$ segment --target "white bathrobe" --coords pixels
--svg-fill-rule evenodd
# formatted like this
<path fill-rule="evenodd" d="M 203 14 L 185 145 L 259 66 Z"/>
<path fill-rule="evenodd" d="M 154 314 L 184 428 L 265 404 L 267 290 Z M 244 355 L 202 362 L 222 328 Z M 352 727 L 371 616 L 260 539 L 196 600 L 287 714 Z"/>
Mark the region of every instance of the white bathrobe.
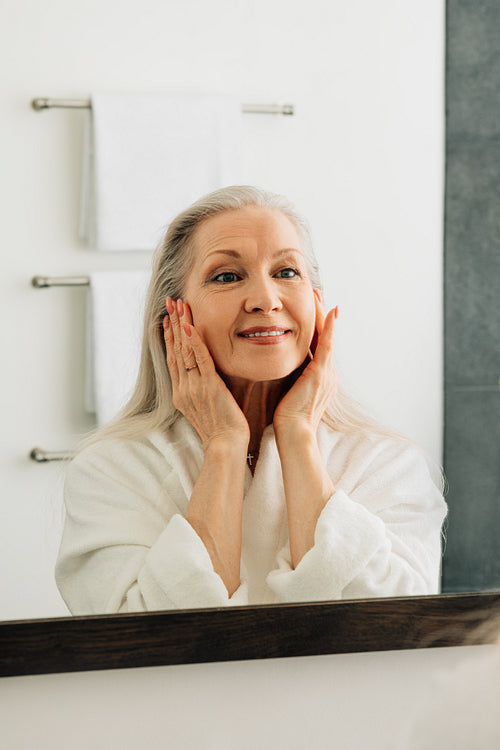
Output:
<path fill-rule="evenodd" d="M 56 570 L 56 581 L 72 614 L 106 613 L 251 604 L 312 601 L 439 593 L 441 528 L 447 507 L 429 472 L 427 462 L 418 448 L 398 438 L 335 433 L 322 423 L 317 431 L 321 454 L 336 489 L 323 510 L 317 523 L 314 545 L 293 570 L 291 564 L 282 472 L 272 425 L 264 431 L 254 477 L 246 467 L 242 529 L 241 584 L 231 598 L 220 576 L 215 572 L 204 544 L 184 516 L 203 462 L 201 441 L 188 421 L 181 417 L 167 434 L 156 432 L 137 440 L 108 439 L 95 444 L 78 454 L 68 467 L 65 485 L 66 520 Z"/>

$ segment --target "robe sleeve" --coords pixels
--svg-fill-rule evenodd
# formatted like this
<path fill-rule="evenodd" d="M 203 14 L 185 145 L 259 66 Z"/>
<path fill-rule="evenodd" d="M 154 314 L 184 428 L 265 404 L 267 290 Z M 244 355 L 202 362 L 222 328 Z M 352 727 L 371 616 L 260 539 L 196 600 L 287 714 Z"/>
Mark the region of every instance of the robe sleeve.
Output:
<path fill-rule="evenodd" d="M 431 477 L 426 459 L 417 447 L 390 439 L 361 472 L 357 482 L 349 487 L 343 487 L 342 480 L 320 515 L 315 532 L 314 545 L 304 556 L 296 568 L 292 569 L 290 550 L 288 545 L 277 554 L 277 567 L 267 577 L 268 584 L 280 601 L 311 601 L 435 594 L 439 591 L 441 556 L 441 528 L 446 512 L 446 505 L 441 493 Z"/>
<path fill-rule="evenodd" d="M 158 457 L 157 466 L 149 453 L 138 447 L 130 448 L 125 456 L 120 448 L 100 450 L 95 446 L 92 450 L 82 453 L 68 467 L 64 492 L 66 519 L 56 567 L 56 582 L 69 610 L 74 614 L 111 613 L 248 604 L 247 588 L 244 582 L 230 598 L 222 579 L 215 572 L 205 546 L 167 491 L 169 466 Z"/>

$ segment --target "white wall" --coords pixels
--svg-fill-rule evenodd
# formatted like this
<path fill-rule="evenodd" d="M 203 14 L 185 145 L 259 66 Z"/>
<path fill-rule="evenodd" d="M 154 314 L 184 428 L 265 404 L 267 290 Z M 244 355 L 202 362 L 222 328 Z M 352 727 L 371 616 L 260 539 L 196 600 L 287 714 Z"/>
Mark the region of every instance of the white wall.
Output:
<path fill-rule="evenodd" d="M 308 0 L 91 0 L 39 2 L 35 0 L 3 0 L 0 9 L 0 64 L 3 76 L 0 128 L 2 146 L 1 195 L 3 208 L 1 266 L 2 434 L 0 462 L 2 481 L 0 542 L 2 575 L 1 619 L 58 615 L 66 612 L 53 583 L 52 573 L 61 521 L 58 466 L 33 464 L 26 456 L 36 444 L 48 450 L 69 449 L 93 423 L 83 406 L 84 289 L 32 290 L 32 275 L 80 275 L 98 269 L 147 267 L 149 254 L 91 253 L 77 240 L 82 112 L 61 110 L 33 113 L 28 104 L 36 96 L 86 98 L 92 90 L 230 92 L 247 102 L 292 102 L 297 109 L 294 117 L 245 116 L 246 181 L 288 194 L 310 220 L 325 281 L 327 304 L 340 306 L 337 341 L 339 368 L 347 384 L 383 421 L 421 442 L 439 461 L 441 437 L 442 335 L 441 304 L 443 152 L 443 0 L 409 3 L 404 0 Z M 289 675 L 276 664 L 215 665 L 163 670 L 148 672 L 120 673 L 123 714 L 146 701 L 148 717 L 164 715 L 162 681 L 188 674 L 197 690 L 208 682 L 212 695 L 225 695 L 224 675 L 231 675 L 243 691 L 250 674 L 258 686 L 274 674 L 277 711 L 291 680 L 300 680 L 305 661 L 292 660 Z M 109 693 L 110 674 L 8 680 L 30 705 L 34 690 L 55 698 L 43 735 L 59 737 L 60 695 L 73 712 L 84 708 L 86 732 L 99 732 L 99 700 Z M 371 696 L 364 690 L 361 664 L 371 663 L 367 656 L 320 658 L 311 662 L 311 683 L 337 696 L 343 695 L 339 664 L 344 664 L 360 707 L 369 710 Z M 219 712 L 210 731 L 217 735 L 226 718 Z M 329 736 L 326 706 L 320 745 Z M 398 669 L 379 673 L 389 686 Z M 376 663 L 395 662 L 397 654 L 380 656 Z M 428 656 L 416 653 L 409 657 L 416 666 Z M 306 704 L 315 718 L 314 691 Z M 339 717 L 345 740 L 349 726 Z"/>
<path fill-rule="evenodd" d="M 407 750 L 399 741 L 412 724 L 414 713 L 421 711 L 432 690 L 437 690 L 435 671 L 451 669 L 460 661 L 480 658 L 494 647 L 469 647 L 314 657 L 71 674 L 7 678 L 0 682 L 0 730 L 2 746 L 7 750 L 35 748 L 42 750 L 136 750 L 140 748 L 179 750 L 388 750 Z M 442 720 L 451 724 L 452 735 L 456 737 L 457 715 L 447 715 Z M 451 750 L 457 745 L 444 743 L 445 730 L 434 750 Z M 494 720 L 487 709 L 485 717 Z"/>

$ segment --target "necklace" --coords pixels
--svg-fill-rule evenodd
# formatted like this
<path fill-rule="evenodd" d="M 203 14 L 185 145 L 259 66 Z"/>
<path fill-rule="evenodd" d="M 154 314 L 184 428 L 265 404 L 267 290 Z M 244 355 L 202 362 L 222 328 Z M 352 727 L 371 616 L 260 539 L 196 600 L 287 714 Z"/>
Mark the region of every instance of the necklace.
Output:
<path fill-rule="evenodd" d="M 250 452 L 247 455 L 247 461 L 250 468 L 252 466 L 252 462 L 258 458 L 259 452 L 258 450 Z"/>

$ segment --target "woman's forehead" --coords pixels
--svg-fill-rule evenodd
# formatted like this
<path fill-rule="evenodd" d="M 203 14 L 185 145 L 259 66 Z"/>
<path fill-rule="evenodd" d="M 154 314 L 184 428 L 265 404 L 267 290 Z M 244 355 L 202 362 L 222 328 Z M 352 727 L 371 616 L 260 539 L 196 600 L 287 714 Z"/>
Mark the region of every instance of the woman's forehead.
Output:
<path fill-rule="evenodd" d="M 235 252 L 244 251 L 258 246 L 262 249 L 272 251 L 286 249 L 293 249 L 301 253 L 300 238 L 296 227 L 287 216 L 275 209 L 252 206 L 247 206 L 241 209 L 228 210 L 207 218 L 200 223 L 193 234 L 193 242 L 195 253 L 199 261 L 215 250 L 230 250 Z"/>

